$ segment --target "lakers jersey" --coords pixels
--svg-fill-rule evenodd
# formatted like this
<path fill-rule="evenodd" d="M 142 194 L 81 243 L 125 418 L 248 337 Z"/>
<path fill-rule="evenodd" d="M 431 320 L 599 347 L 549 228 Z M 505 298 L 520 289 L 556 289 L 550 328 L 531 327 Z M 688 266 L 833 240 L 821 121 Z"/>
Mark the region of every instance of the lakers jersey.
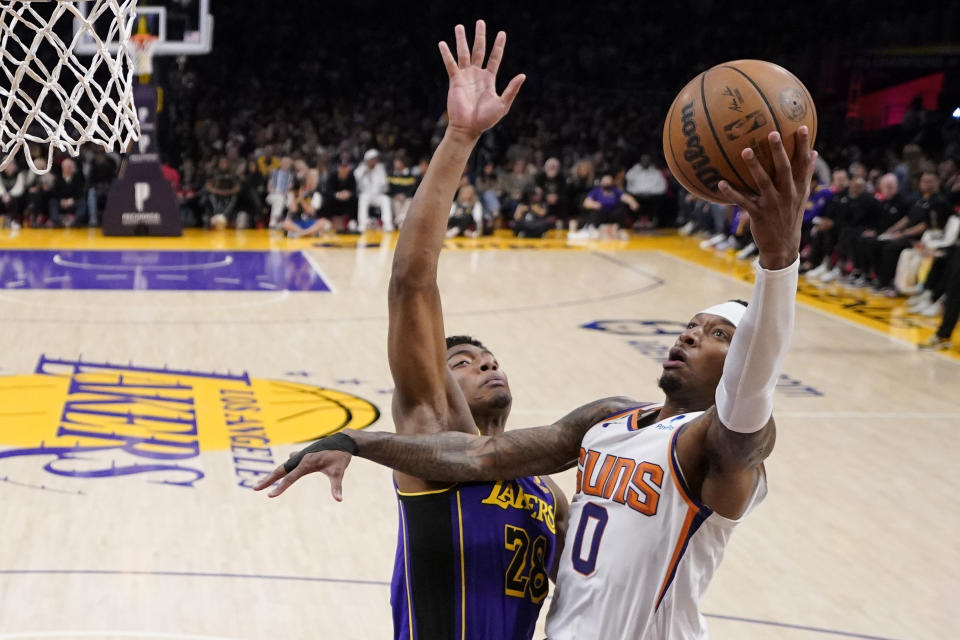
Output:
<path fill-rule="evenodd" d="M 737 522 L 716 514 L 689 493 L 677 461 L 676 440 L 683 427 L 702 412 L 675 416 L 640 429 L 639 422 L 661 408 L 647 406 L 613 417 L 592 427 L 583 438 L 577 469 L 577 490 L 570 506 L 569 527 L 559 566 L 557 585 L 547 621 L 547 635 L 550 640 L 630 639 L 635 640 L 697 639 L 706 637 L 705 623 L 697 605 L 723 555 L 729 537 Z M 767 494 L 763 473 L 744 516 Z"/>
<path fill-rule="evenodd" d="M 556 527 L 555 499 L 549 488 L 539 478 L 530 477 L 504 482 L 460 484 L 444 490 L 414 494 L 398 493 L 400 526 L 391 594 L 394 622 L 394 637 L 398 640 L 529 640 L 533 634 L 539 612 L 549 588 L 549 572 L 554 560 Z"/>

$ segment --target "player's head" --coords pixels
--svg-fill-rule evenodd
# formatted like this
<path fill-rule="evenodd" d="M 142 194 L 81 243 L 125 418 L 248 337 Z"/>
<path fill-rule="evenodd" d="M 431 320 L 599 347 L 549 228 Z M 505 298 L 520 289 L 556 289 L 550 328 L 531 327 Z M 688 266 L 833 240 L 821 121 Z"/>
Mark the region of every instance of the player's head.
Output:
<path fill-rule="evenodd" d="M 469 336 L 462 335 L 446 337 L 447 355 L 447 364 L 459 386 L 475 418 L 492 415 L 507 415 L 513 402 L 507 378 L 493 354 L 479 341 Z"/>
<path fill-rule="evenodd" d="M 715 392 L 721 378 L 725 359 L 736 328 L 743 316 L 747 303 L 741 300 L 733 300 L 705 309 L 693 317 L 670 350 L 668 359 L 663 365 L 663 372 L 658 382 L 659 386 L 668 396 L 680 401 L 691 410 L 704 410 L 714 403 Z"/>
<path fill-rule="evenodd" d="M 608 173 L 604 173 L 600 180 L 600 187 L 604 190 L 611 190 L 614 186 L 614 179 L 612 174 Z"/>
<path fill-rule="evenodd" d="M 368 168 L 374 168 L 378 164 L 379 160 L 379 152 L 376 148 L 371 148 L 366 151 L 363 157 L 364 162 Z"/>

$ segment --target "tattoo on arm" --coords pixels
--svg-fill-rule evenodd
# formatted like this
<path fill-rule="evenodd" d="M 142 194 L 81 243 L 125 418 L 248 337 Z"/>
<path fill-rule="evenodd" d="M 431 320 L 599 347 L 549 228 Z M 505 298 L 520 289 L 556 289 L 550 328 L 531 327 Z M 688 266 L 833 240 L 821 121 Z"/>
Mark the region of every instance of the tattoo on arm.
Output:
<path fill-rule="evenodd" d="M 637 405 L 635 401 L 617 397 L 599 400 L 578 408 L 552 425 L 511 431 L 490 437 L 448 432 L 418 436 L 396 435 L 383 432 L 351 432 L 359 448 L 358 455 L 407 474 L 433 481 L 453 482 L 509 479 L 532 475 L 546 475 L 562 469 L 577 457 L 581 440 L 588 429 L 607 416 Z"/>

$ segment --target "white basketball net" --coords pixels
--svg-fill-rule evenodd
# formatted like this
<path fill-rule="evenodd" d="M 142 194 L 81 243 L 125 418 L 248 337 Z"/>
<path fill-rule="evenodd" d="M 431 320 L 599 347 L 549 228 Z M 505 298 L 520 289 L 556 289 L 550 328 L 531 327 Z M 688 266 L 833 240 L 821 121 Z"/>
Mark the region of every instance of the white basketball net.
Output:
<path fill-rule="evenodd" d="M 54 149 L 77 156 L 83 143 L 92 142 L 109 150 L 117 148 L 122 152 L 141 134 L 133 100 L 134 70 L 128 52 L 128 44 L 135 17 L 136 0 L 90 0 L 86 17 L 78 10 L 79 0 L 4 0 L 0 5 L 0 170 L 7 166 L 21 149 L 31 170 L 37 173 L 46 173 L 51 167 Z M 84 61 L 73 50 L 82 38 L 88 38 L 97 48 L 96 54 Z M 46 164 L 38 168 L 31 154 L 31 143 L 46 154 Z M 94 23 L 110 25 L 106 37 L 98 37 Z"/>

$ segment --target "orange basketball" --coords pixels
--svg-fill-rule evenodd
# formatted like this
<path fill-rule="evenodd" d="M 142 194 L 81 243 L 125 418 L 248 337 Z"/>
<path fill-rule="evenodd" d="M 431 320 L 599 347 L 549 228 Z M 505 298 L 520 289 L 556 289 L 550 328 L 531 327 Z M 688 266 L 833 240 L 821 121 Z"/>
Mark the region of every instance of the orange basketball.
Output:
<path fill-rule="evenodd" d="M 815 106 L 805 86 L 787 70 L 775 64 L 757 60 L 738 60 L 718 65 L 698 75 L 685 86 L 671 105 L 664 127 L 663 146 L 668 166 L 676 179 L 694 195 L 713 202 L 725 203 L 717 188 L 719 180 L 726 180 L 735 188 L 750 193 L 757 193 L 757 187 L 741 157 L 741 150 L 751 147 L 771 177 L 774 172 L 767 136 L 772 131 L 780 131 L 788 155 L 792 160 L 795 143 L 794 133 L 802 125 L 809 126 L 811 146 L 816 137 L 817 125 Z"/>

